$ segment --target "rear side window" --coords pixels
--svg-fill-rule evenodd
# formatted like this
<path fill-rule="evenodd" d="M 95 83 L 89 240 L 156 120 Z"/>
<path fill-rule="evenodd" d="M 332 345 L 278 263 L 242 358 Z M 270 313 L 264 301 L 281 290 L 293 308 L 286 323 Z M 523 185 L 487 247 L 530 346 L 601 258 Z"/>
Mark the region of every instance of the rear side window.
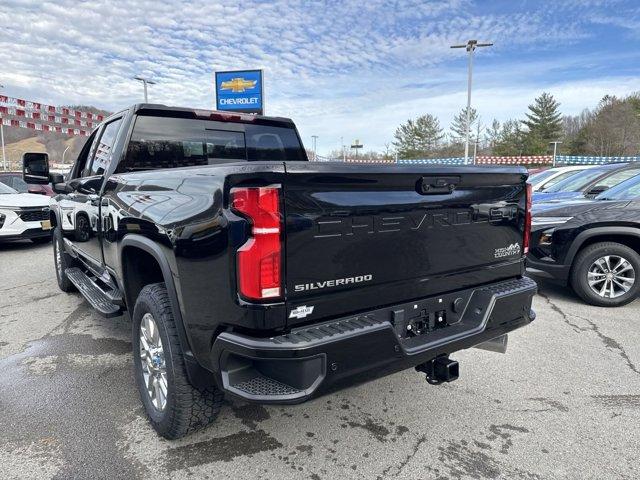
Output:
<path fill-rule="evenodd" d="M 118 173 L 132 171 L 210 165 L 230 162 L 262 160 L 278 161 L 291 160 L 307 160 L 294 128 L 252 124 L 232 123 L 204 120 L 163 117 L 139 116 L 136 120 L 125 158 L 117 168 Z"/>

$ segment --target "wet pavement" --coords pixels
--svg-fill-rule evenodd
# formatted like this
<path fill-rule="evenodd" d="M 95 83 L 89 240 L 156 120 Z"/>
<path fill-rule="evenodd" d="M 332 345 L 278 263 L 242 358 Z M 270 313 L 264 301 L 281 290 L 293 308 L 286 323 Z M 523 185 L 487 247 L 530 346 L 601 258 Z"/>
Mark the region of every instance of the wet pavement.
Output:
<path fill-rule="evenodd" d="M 81 479 L 212 478 L 260 479 L 296 478 L 323 479 L 350 478 L 457 479 L 640 478 L 640 301 L 619 309 L 609 310 L 583 305 L 568 290 L 543 283 L 534 304 L 538 317 L 534 323 L 510 336 L 509 351 L 504 355 L 471 349 L 453 355 L 461 363 L 461 379 L 451 384 L 430 387 L 419 373 L 407 371 L 297 406 L 257 406 L 227 401 L 216 423 L 203 431 L 173 443 L 159 438 L 145 421 L 133 380 L 129 322 L 127 318 L 104 319 L 92 312 L 78 294 L 64 294 L 57 289 L 50 246 L 23 244 L 0 245 L 0 479 Z"/>

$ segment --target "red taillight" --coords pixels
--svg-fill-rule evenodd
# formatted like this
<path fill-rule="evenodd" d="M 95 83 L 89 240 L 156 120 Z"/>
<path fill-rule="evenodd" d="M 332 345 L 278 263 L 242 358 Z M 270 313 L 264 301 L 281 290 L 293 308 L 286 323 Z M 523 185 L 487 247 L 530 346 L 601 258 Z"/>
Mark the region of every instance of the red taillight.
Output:
<path fill-rule="evenodd" d="M 279 187 L 250 187 L 248 188 L 235 188 L 231 190 L 231 208 L 249 219 L 252 225 L 251 237 L 238 251 L 238 266 L 237 270 L 239 290 L 243 297 L 259 300 L 277 297 L 281 297 L 281 257 L 280 226 L 281 225 Z"/>
<path fill-rule="evenodd" d="M 532 200 L 532 185 L 528 183 L 526 185 L 526 199 L 525 222 L 524 226 L 523 249 L 523 253 L 526 255 L 529 251 L 532 217 L 531 218 Z"/>

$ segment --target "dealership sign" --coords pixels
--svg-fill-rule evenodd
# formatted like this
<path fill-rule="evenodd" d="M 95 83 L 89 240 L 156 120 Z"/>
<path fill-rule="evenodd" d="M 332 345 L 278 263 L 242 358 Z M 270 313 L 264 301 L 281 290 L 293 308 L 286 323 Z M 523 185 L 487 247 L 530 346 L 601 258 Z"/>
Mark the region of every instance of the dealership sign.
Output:
<path fill-rule="evenodd" d="M 216 106 L 217 110 L 263 114 L 264 109 L 263 102 L 263 81 L 262 70 L 249 70 L 245 71 L 238 71 L 216 72 L 215 75 L 216 97 Z"/>

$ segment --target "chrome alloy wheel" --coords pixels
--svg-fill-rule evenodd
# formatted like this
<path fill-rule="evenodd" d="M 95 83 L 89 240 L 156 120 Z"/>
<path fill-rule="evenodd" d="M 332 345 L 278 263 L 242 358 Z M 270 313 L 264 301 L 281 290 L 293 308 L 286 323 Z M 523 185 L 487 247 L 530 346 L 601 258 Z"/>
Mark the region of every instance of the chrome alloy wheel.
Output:
<path fill-rule="evenodd" d="M 165 409 L 167 401 L 167 392 L 168 388 L 165 358 L 162 343 L 157 325 L 151 313 L 146 313 L 143 317 L 141 322 L 139 335 L 140 339 L 140 356 L 145 385 L 150 399 L 155 408 L 161 412 Z"/>
<path fill-rule="evenodd" d="M 618 255 L 606 255 L 595 260 L 589 268 L 587 275 L 588 284 L 592 291 L 598 295 L 605 298 L 615 298 L 626 294 L 633 286 L 635 282 L 635 271 L 631 263 L 624 258 Z"/>

